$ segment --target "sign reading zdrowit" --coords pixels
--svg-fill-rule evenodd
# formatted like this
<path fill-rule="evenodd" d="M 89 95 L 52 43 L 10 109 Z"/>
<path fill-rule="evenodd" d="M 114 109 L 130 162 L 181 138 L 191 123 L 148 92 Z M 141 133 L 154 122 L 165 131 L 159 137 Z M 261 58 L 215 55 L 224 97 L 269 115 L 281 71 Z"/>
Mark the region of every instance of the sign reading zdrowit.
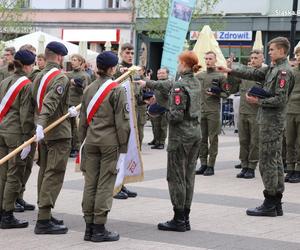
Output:
<path fill-rule="evenodd" d="M 168 67 L 171 76 L 176 76 L 177 66 L 177 59 L 178 55 L 182 52 L 185 40 L 192 14 L 195 4 L 196 0 L 173 0 L 171 4 L 166 32 L 164 42 L 163 52 L 161 66 L 164 67 Z"/>
<path fill-rule="evenodd" d="M 225 41 L 252 41 L 252 31 L 220 31 L 216 32 L 216 40 Z"/>

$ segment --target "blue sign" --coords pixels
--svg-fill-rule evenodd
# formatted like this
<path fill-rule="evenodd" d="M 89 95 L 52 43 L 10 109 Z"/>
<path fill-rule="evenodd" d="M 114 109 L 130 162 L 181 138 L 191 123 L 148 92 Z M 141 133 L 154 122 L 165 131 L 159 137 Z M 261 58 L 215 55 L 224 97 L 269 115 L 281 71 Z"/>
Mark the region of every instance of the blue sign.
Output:
<path fill-rule="evenodd" d="M 171 5 L 165 37 L 164 42 L 162 58 L 161 67 L 166 67 L 170 70 L 170 75 L 176 76 L 178 62 L 177 61 L 178 55 L 182 52 L 186 36 L 192 15 L 196 0 L 173 0 Z"/>

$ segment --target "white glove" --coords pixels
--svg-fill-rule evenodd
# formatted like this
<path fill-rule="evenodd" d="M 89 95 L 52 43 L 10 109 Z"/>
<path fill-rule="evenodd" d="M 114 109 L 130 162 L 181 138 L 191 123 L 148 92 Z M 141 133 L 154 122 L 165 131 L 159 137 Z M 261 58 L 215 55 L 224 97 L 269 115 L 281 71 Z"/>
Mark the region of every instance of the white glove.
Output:
<path fill-rule="evenodd" d="M 44 135 L 43 128 L 41 125 L 37 125 L 36 130 L 36 141 L 38 142 L 43 139 L 44 139 Z"/>
<path fill-rule="evenodd" d="M 23 161 L 26 157 L 27 157 L 31 150 L 31 145 L 28 145 L 28 146 L 24 148 L 21 152 L 20 156 Z"/>
<path fill-rule="evenodd" d="M 75 106 L 71 106 L 68 110 L 69 114 L 70 117 L 74 117 L 78 116 L 78 111 L 77 111 Z"/>

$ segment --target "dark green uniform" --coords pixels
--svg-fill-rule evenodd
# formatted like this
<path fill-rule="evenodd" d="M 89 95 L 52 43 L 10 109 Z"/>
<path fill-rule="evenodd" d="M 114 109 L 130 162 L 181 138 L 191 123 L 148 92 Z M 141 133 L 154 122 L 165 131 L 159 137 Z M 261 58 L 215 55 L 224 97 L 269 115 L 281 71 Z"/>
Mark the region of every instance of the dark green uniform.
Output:
<path fill-rule="evenodd" d="M 70 94 L 69 105 L 71 106 L 75 106 L 75 107 L 81 103 L 83 94 L 84 88 L 89 85 L 89 78 L 86 73 L 85 71 L 81 70 L 81 68 L 77 69 L 75 69 L 72 71 L 66 73 L 66 74 L 70 80 L 73 79 L 79 79 L 82 81 L 82 85 L 75 85 L 71 83 L 70 82 L 69 96 Z M 78 138 L 78 131 L 76 121 L 77 117 L 71 117 L 70 120 L 71 125 L 72 141 L 71 146 L 72 150 L 79 150 L 80 144 Z"/>
<path fill-rule="evenodd" d="M 189 72 L 182 74 L 180 81 L 175 83 L 172 87 L 169 99 L 169 108 L 167 112 L 167 118 L 169 122 L 169 132 L 167 152 L 168 152 L 167 174 L 167 178 L 171 200 L 174 209 L 179 210 L 190 209 L 192 201 L 194 189 L 195 169 L 199 152 L 201 135 L 200 120 L 200 95 L 201 87 L 199 81 L 194 76 L 192 72 Z"/>
<path fill-rule="evenodd" d="M 220 96 L 225 98 L 229 96 L 227 88 L 226 78 L 223 73 L 217 72 L 213 69 L 209 69 L 206 71 L 201 73 L 196 76 L 201 84 L 201 127 L 202 135 L 199 158 L 200 156 L 201 165 L 205 165 L 214 168 L 215 163 L 218 152 L 218 136 L 220 132 L 221 127 L 220 112 Z M 218 87 L 223 90 L 219 96 L 211 96 L 206 93 L 207 90 L 213 86 Z"/>
<path fill-rule="evenodd" d="M 260 86 L 260 84 L 254 81 L 237 79 L 229 76 L 228 80 L 235 88 L 231 90 L 231 93 L 239 92 L 240 94 L 239 119 L 238 124 L 240 151 L 239 158 L 241 162 L 242 168 L 246 168 L 255 169 L 257 165 L 259 157 L 258 154 L 258 129 L 257 118 L 258 106 L 249 104 L 246 100 L 246 94 L 252 86 Z"/>
<path fill-rule="evenodd" d="M 146 87 L 150 89 L 154 90 L 155 95 L 157 103 L 161 106 L 166 108 L 168 107 L 168 103 L 169 93 L 173 84 L 173 80 L 163 79 L 161 80 L 156 81 L 148 80 L 146 82 Z M 165 144 L 165 140 L 167 136 L 167 130 L 168 124 L 165 113 L 160 115 L 161 116 L 155 117 L 151 117 L 152 127 L 153 132 L 154 136 L 154 140 L 155 144 Z"/>
<path fill-rule="evenodd" d="M 121 86 L 116 87 L 109 92 L 100 106 L 89 124 L 87 122 L 87 108 L 89 103 L 101 85 L 111 77 L 103 75 L 87 87 L 84 94 L 80 113 L 79 136 L 81 142 L 85 141 L 82 152 L 81 168 L 84 173 L 85 182 L 82 207 L 86 223 L 105 224 L 107 220 L 107 215 L 110 210 L 112 205 L 113 191 L 117 173 L 116 165 L 120 153 L 126 153 L 130 130 L 128 107 L 125 89 Z"/>
<path fill-rule="evenodd" d="M 293 89 L 290 95 L 287 107 L 286 139 L 287 147 L 287 157 L 286 161 L 287 165 L 287 171 L 300 171 L 300 132 L 300 67 L 298 66 L 293 69 L 294 74 L 295 78 L 295 84 Z"/>
<path fill-rule="evenodd" d="M 2 81 L 9 76 L 13 74 L 14 70 L 14 68 L 13 64 L 9 64 L 8 66 L 7 64 L 5 65 L 0 68 L 0 82 Z"/>
<path fill-rule="evenodd" d="M 39 157 L 38 164 L 40 167 L 38 178 L 38 208 L 39 206 L 38 220 L 49 220 L 51 217 L 51 208 L 54 208 L 55 203 L 62 187 L 67 163 L 70 150 L 71 130 L 70 125 L 70 121 L 67 119 L 61 123 L 46 134 L 44 139 L 39 144 Z M 44 96 L 42 109 L 40 113 L 38 114 L 36 123 L 44 128 L 45 128 L 49 125 L 68 112 L 69 102 L 69 81 L 65 74 L 61 73 L 49 83 Z M 42 78 L 48 71 L 55 67 L 59 69 L 59 65 L 53 62 L 48 62 L 46 66 L 36 78 L 34 82 L 34 86 L 33 95 L 36 100 L 39 85 Z"/>
<path fill-rule="evenodd" d="M 231 75 L 245 79 L 253 80 L 263 83 L 263 89 L 267 91 L 271 94 L 271 97 L 263 99 L 259 99 L 258 105 L 259 143 L 259 167 L 265 189 L 264 193 L 266 197 L 282 196 L 284 189 L 284 184 L 282 160 L 281 154 L 282 148 L 282 140 L 284 125 L 286 118 L 286 106 L 288 99 L 289 88 L 294 84 L 294 77 L 291 69 L 286 59 L 279 59 L 274 65 L 261 69 L 257 69 L 246 67 L 241 67 L 232 71 Z"/>
<path fill-rule="evenodd" d="M 9 110 L 0 123 L 0 157 L 1 159 L 31 137 L 34 126 L 34 108 L 31 96 L 31 83 L 23 87 L 15 99 Z M 19 153 L 1 166 L 0 167 L 0 210 L 7 211 L 13 211 L 15 207 L 15 202 L 21 190 L 26 160 L 21 160 Z M 2 81 L 0 85 L 0 103 L 10 87 L 21 77 L 27 75 L 23 72 L 16 72 L 11 76 Z"/>

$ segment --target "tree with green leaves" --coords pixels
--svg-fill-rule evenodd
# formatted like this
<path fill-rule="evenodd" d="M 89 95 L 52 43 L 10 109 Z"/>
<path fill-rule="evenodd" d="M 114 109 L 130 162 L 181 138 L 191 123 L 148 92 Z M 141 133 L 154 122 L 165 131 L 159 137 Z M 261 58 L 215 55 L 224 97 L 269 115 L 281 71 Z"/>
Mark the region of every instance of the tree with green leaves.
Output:
<path fill-rule="evenodd" d="M 4 41 L 15 38 L 16 37 L 20 34 L 30 33 L 31 29 L 31 24 L 29 19 L 24 13 L 22 10 L 29 7 L 28 4 L 28 0 L 0 0 L 0 41 Z"/>
<path fill-rule="evenodd" d="M 137 17 L 141 18 L 139 23 L 136 25 L 136 29 L 138 32 L 141 31 L 146 30 L 149 37 L 154 38 L 158 38 L 163 39 L 165 32 L 168 19 L 169 11 L 171 0 L 135 0 L 133 6 L 137 12 Z M 221 0 L 197 0 L 196 3 L 192 18 L 193 19 L 201 18 L 204 14 L 205 16 L 210 15 L 212 8 Z M 220 24 L 220 16 L 213 15 L 214 17 L 209 25 L 213 27 Z M 199 32 L 202 27 L 199 27 Z"/>

